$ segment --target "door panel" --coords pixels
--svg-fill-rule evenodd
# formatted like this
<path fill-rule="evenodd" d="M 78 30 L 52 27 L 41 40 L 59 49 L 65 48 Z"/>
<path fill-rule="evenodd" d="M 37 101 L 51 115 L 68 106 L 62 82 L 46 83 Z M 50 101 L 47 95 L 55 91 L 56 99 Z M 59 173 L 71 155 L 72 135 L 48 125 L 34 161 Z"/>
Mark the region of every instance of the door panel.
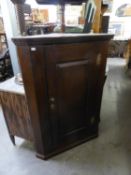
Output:
<path fill-rule="evenodd" d="M 54 47 L 56 46 L 52 46 L 53 51 L 54 54 L 51 53 L 51 48 L 47 49 L 46 55 L 48 55 L 46 62 L 47 62 L 47 79 L 48 85 L 49 107 L 49 112 L 50 120 L 52 124 L 52 132 L 53 144 L 56 145 L 59 143 L 70 142 L 79 138 L 85 137 L 89 135 L 91 131 L 90 128 L 95 128 L 97 124 L 95 119 L 96 115 L 97 96 L 98 92 L 97 90 L 97 86 L 99 79 L 100 72 L 99 67 L 101 66 L 97 64 L 97 57 L 99 53 L 100 45 L 96 48 L 92 47 L 92 44 L 86 45 L 87 44 L 79 45 L 74 44 L 69 46 L 65 45 Z M 75 53 L 75 57 L 73 57 L 72 53 Z M 94 52 L 91 52 L 93 48 Z M 102 63 L 99 61 L 100 64 Z"/>
<path fill-rule="evenodd" d="M 57 96 L 58 112 L 61 134 L 68 134 L 74 130 L 77 130 L 84 127 L 86 124 L 86 120 L 87 114 L 86 109 L 87 111 L 87 96 L 88 88 L 87 90 L 88 83 L 87 85 L 88 75 L 87 71 L 88 69 L 88 63 L 87 59 L 82 61 L 78 61 L 66 63 L 61 63 L 56 65 L 57 79 Z"/>

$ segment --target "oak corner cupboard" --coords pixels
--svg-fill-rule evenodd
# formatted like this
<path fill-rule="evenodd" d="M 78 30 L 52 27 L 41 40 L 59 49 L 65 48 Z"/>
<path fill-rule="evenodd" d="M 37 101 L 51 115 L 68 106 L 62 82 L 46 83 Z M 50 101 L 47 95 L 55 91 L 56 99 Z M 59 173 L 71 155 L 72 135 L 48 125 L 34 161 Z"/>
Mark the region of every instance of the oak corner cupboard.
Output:
<path fill-rule="evenodd" d="M 47 35 L 14 37 L 13 40 L 16 45 L 18 50 L 19 60 L 23 77 L 24 84 L 27 101 L 34 135 L 34 139 L 36 150 L 36 154 L 38 158 L 46 159 L 56 154 L 88 140 L 98 136 L 98 128 L 100 117 L 100 112 L 101 100 L 105 75 L 106 60 L 109 40 L 113 37 L 113 35 L 107 34 L 51 34 Z"/>

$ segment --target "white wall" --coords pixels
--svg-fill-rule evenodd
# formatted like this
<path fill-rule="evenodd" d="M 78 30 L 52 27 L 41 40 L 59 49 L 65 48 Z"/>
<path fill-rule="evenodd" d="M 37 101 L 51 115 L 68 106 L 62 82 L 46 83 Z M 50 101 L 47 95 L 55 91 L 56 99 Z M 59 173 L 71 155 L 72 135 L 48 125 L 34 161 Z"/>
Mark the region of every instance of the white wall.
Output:
<path fill-rule="evenodd" d="M 13 37 L 19 34 L 19 31 L 16 18 L 14 5 L 13 4 L 10 0 L 2 0 L 0 1 L 1 5 L 1 9 L 4 23 L 5 33 L 6 31 L 7 40 L 9 48 L 10 56 L 11 56 L 11 60 L 13 68 L 14 74 L 18 74 L 16 73 L 20 72 L 20 68 L 19 66 L 17 53 L 16 48 L 11 39 Z"/>
<path fill-rule="evenodd" d="M 49 13 L 49 22 L 56 22 L 57 20 L 57 9 L 55 5 L 42 5 L 35 2 L 37 1 L 33 0 L 26 0 L 26 3 L 31 5 L 31 8 L 46 9 L 48 9 Z"/>
<path fill-rule="evenodd" d="M 1 10 L 3 18 L 5 31 L 6 32 L 7 40 L 9 48 L 10 56 L 11 56 L 11 60 L 13 68 L 14 74 L 18 74 L 16 73 L 20 72 L 20 68 L 19 66 L 17 52 L 16 48 L 11 39 L 13 37 L 19 35 L 19 29 L 17 24 L 17 20 L 16 17 L 14 4 L 10 1 L 12 0 L 0 0 Z M 49 22 L 56 22 L 57 19 L 56 6 L 53 5 L 49 6 L 38 5 L 35 0 L 27 0 L 26 3 L 30 4 L 32 8 L 47 8 L 49 11 Z"/>
<path fill-rule="evenodd" d="M 113 4 L 112 17 L 114 16 L 115 18 L 115 13 L 116 9 L 122 5 L 122 4 L 126 4 L 127 3 L 131 4 L 131 0 L 120 0 L 122 1 L 118 0 L 113 0 Z"/>
<path fill-rule="evenodd" d="M 116 10 L 116 9 L 122 5 L 122 4 L 126 4 L 127 3 L 131 4 L 131 0 L 121 0 L 123 1 L 117 0 L 113 0 L 113 7 L 112 12 L 110 16 L 110 22 L 120 22 L 122 25 L 122 33 L 123 33 L 121 37 L 121 39 L 127 39 L 131 38 L 131 17 L 119 17 L 115 16 Z"/>

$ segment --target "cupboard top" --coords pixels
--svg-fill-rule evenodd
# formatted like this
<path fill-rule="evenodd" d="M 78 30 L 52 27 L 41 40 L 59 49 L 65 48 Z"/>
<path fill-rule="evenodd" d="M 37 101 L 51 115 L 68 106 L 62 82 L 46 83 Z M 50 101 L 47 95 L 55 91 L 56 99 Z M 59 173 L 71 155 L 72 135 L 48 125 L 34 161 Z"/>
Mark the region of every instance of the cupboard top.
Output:
<path fill-rule="evenodd" d="M 41 35 L 25 36 L 19 36 L 12 38 L 13 42 L 18 46 L 27 45 L 31 46 L 34 45 L 44 45 L 61 44 L 77 43 L 81 43 L 91 41 L 107 41 L 114 37 L 113 36 L 112 34 L 106 34 L 102 33 L 100 34 L 49 34 Z"/>

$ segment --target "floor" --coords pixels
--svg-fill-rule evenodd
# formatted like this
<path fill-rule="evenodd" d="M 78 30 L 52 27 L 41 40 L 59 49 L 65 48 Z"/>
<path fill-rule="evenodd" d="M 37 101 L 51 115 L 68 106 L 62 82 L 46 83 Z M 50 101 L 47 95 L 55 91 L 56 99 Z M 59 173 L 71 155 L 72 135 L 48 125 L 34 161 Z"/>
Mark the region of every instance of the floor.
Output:
<path fill-rule="evenodd" d="M 105 85 L 104 90 L 101 113 L 101 119 L 99 137 L 95 139 L 83 144 L 52 158 L 47 161 L 41 160 L 35 157 L 35 153 L 32 145 L 22 140 L 18 139 L 16 140 L 17 146 L 15 147 L 11 144 L 3 118 L 1 111 L 0 114 L 0 175 L 65 175 L 131 175 L 131 110 L 131 78 L 126 71 L 123 59 L 108 59 L 109 71 L 107 80 Z"/>

